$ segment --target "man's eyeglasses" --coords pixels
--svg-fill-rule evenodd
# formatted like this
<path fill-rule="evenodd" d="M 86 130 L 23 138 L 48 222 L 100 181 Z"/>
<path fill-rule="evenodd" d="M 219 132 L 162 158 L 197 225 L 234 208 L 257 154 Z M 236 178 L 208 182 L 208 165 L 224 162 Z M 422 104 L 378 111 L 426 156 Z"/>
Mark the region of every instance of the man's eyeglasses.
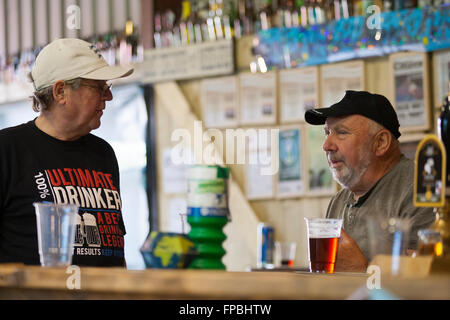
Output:
<path fill-rule="evenodd" d="M 83 83 L 82 82 L 80 86 L 82 86 L 89 87 L 94 89 L 99 90 L 102 96 L 102 97 L 106 96 L 109 90 L 111 90 L 112 86 L 112 84 L 106 84 L 102 86 L 97 86 Z"/>

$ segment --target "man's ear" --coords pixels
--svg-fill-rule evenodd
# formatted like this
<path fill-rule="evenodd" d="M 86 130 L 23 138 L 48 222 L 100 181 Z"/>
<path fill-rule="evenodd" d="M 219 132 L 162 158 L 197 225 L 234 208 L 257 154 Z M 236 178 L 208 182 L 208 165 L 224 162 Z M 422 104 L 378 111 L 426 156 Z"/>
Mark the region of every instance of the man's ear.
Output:
<path fill-rule="evenodd" d="M 392 142 L 392 136 L 388 130 L 380 130 L 375 136 L 374 141 L 375 155 L 378 156 L 383 156 L 389 149 Z"/>
<path fill-rule="evenodd" d="M 67 92 L 66 88 L 65 83 L 63 80 L 58 80 L 53 86 L 53 97 L 56 103 L 57 102 L 59 104 L 65 104 L 66 100 L 66 92 Z"/>

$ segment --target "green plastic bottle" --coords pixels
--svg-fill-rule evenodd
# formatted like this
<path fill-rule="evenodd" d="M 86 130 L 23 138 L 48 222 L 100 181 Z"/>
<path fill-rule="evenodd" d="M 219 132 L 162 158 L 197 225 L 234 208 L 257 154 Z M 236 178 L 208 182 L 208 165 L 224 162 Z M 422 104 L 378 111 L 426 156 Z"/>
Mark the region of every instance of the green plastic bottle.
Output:
<path fill-rule="evenodd" d="M 189 266 L 190 269 L 217 269 L 226 270 L 225 266 L 222 261 L 222 258 L 226 253 L 222 245 L 226 238 L 223 228 L 229 220 L 228 197 L 228 187 L 229 169 L 218 166 L 198 166 L 189 167 L 188 176 L 188 213 L 187 220 L 191 227 L 188 237 L 193 241 L 199 254 L 195 260 Z"/>

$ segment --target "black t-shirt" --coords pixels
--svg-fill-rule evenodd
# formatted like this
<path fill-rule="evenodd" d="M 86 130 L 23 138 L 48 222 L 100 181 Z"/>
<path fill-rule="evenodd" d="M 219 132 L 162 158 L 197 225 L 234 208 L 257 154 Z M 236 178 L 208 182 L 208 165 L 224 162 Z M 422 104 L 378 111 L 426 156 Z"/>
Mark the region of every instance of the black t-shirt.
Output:
<path fill-rule="evenodd" d="M 89 134 L 75 141 L 62 141 L 54 138 L 41 131 L 35 125 L 33 120 L 25 124 L 0 130 L 0 262 L 22 262 L 26 264 L 39 264 L 36 218 L 33 202 L 71 203 L 79 205 L 72 264 L 83 266 L 124 266 L 124 241 L 125 227 L 122 219 L 118 164 L 113 149 L 107 142 L 96 136 Z"/>

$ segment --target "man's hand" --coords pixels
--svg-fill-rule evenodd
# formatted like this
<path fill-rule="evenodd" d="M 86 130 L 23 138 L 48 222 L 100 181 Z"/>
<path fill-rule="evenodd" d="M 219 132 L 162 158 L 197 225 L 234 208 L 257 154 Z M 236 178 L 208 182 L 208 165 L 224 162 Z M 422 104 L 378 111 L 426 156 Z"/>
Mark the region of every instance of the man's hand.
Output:
<path fill-rule="evenodd" d="M 335 267 L 335 271 L 342 272 L 366 272 L 368 262 L 359 247 L 353 239 L 341 228 L 341 236 L 340 236 L 336 262 Z"/>

